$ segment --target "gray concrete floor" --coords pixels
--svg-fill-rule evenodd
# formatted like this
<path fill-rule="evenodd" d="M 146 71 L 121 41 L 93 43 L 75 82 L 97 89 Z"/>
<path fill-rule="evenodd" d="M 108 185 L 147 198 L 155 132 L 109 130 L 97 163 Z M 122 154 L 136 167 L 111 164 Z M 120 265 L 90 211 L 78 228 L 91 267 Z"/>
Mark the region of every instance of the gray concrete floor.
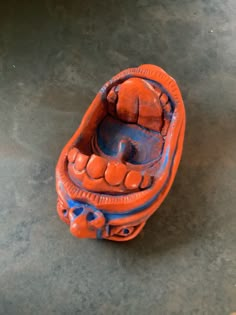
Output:
<path fill-rule="evenodd" d="M 49 1 L 1 1 L 0 12 L 0 212 L 0 314 L 87 314 L 224 315 L 236 311 L 236 120 L 236 0 L 179 0 L 79 1 Z M 187 125 L 185 145 L 181 165 L 173 187 L 166 200 L 155 215 L 149 221 L 142 235 L 130 243 L 118 244 L 112 242 L 74 239 L 70 234 L 67 227 L 58 218 L 56 212 L 56 195 L 54 187 L 54 168 L 61 149 L 76 129 L 87 107 L 103 83 L 122 69 L 144 63 L 158 64 L 175 77 L 182 91 L 187 113 Z"/>

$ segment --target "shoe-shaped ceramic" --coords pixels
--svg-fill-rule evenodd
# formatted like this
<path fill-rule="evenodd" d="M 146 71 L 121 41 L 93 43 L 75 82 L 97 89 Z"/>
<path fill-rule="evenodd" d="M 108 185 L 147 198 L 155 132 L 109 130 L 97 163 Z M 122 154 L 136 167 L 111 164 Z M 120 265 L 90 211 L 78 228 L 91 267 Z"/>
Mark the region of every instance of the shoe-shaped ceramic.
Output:
<path fill-rule="evenodd" d="M 57 211 L 61 219 L 69 225 L 71 233 L 76 237 L 107 239 L 117 241 L 124 241 L 132 239 L 140 233 L 149 217 L 156 211 L 163 201 L 170 189 L 177 171 L 182 152 L 185 128 L 185 111 L 181 94 L 175 80 L 159 67 L 152 65 L 143 65 L 136 68 L 131 68 L 123 71 L 114 77 L 103 86 L 86 112 L 78 129 L 63 149 L 56 168 L 56 187 L 58 195 Z"/>

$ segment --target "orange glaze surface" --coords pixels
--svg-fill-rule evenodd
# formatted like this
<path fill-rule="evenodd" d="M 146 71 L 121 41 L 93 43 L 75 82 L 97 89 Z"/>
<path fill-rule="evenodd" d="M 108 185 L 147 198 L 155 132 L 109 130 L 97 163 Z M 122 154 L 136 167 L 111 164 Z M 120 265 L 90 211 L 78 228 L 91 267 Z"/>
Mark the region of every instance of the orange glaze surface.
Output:
<path fill-rule="evenodd" d="M 152 65 L 142 65 L 142 66 L 125 70 L 115 76 L 103 86 L 86 112 L 78 129 L 63 149 L 58 161 L 56 169 L 56 187 L 58 195 L 57 211 L 61 219 L 69 225 L 71 233 L 77 237 L 107 239 L 115 241 L 127 241 L 138 235 L 143 228 L 147 220 L 159 207 L 168 193 L 175 177 L 181 157 L 185 130 L 185 111 L 181 94 L 175 80 L 159 67 Z"/>

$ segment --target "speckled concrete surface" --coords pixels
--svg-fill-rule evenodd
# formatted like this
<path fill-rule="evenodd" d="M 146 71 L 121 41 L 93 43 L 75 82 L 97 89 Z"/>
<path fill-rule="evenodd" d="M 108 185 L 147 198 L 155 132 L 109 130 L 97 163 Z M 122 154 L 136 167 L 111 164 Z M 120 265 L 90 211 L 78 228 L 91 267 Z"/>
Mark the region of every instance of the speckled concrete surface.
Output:
<path fill-rule="evenodd" d="M 227 315 L 236 310 L 236 139 L 236 0 L 181 0 L 77 1 L 49 1 L 1 1 L 0 9 L 0 202 L 0 314 L 89 314 L 217 315 Z M 148 223 L 142 235 L 133 241 L 125 244 L 88 240 L 77 240 L 70 235 L 67 226 L 60 222 L 56 213 L 56 196 L 54 186 L 54 168 L 61 149 L 77 127 L 87 107 L 103 83 L 120 70 L 143 63 L 154 63 L 166 69 L 178 82 L 183 93 L 188 118 L 183 158 L 173 187 L 165 202 Z"/>

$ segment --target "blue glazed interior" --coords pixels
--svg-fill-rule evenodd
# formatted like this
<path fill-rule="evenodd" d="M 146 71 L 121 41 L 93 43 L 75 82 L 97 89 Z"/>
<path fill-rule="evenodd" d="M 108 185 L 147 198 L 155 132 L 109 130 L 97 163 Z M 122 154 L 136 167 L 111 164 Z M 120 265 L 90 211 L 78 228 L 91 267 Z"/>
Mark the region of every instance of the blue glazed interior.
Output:
<path fill-rule="evenodd" d="M 149 131 L 150 132 L 145 131 L 145 128 L 132 124 L 125 123 L 108 115 L 100 124 L 97 130 L 97 142 L 100 149 L 107 155 L 112 156 L 116 156 L 119 152 L 119 144 L 122 139 L 126 139 L 129 143 L 131 145 L 131 149 L 127 157 L 126 161 L 133 164 L 143 164 L 160 158 L 162 151 L 162 138 L 159 132 Z"/>

